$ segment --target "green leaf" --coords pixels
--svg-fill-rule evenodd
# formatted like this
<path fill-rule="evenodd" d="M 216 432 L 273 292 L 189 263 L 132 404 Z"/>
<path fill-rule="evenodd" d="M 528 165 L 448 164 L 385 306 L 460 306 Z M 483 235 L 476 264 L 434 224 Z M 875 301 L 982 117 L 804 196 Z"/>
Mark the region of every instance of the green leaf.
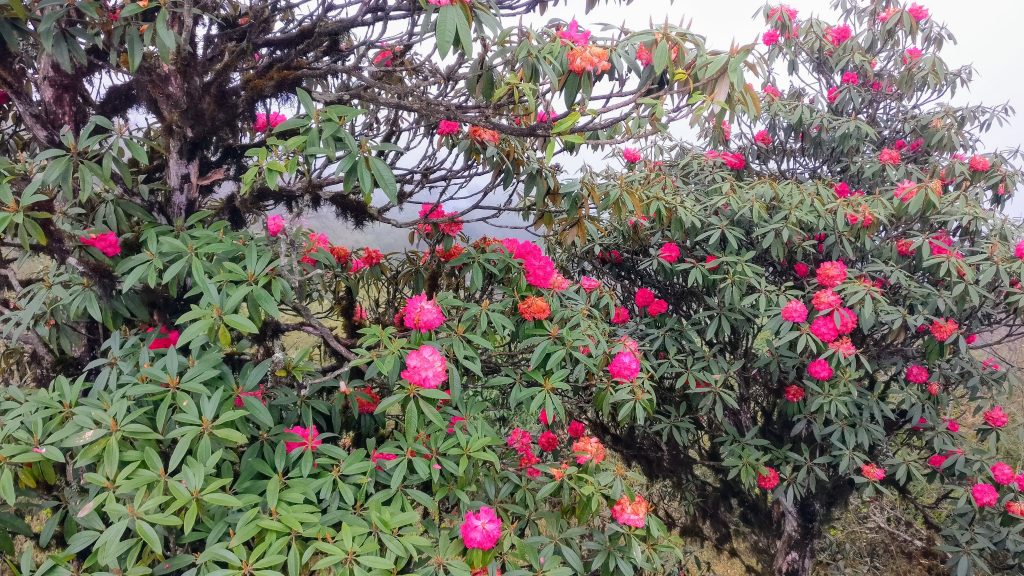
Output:
<path fill-rule="evenodd" d="M 229 314 L 224 316 L 224 322 L 233 328 L 247 334 L 257 333 L 259 330 L 252 321 L 245 317 L 238 314 Z"/>
<path fill-rule="evenodd" d="M 446 57 L 453 45 L 458 28 L 457 19 L 463 18 L 461 11 L 456 5 L 449 5 L 441 7 L 438 12 L 435 27 L 438 51 L 442 58 Z"/>
<path fill-rule="evenodd" d="M 32 530 L 26 522 L 19 517 L 7 512 L 0 512 L 0 527 L 5 528 L 10 531 L 28 537 L 33 537 L 33 533 Z"/>
<path fill-rule="evenodd" d="M 225 507 L 236 508 L 241 506 L 242 502 L 235 497 L 228 494 L 217 492 L 213 492 L 211 493 L 202 495 L 201 498 L 204 502 Z"/>
<path fill-rule="evenodd" d="M 392 570 L 394 566 L 393 562 L 381 557 L 376 556 L 356 555 L 356 561 L 371 568 L 386 570 Z"/>
<path fill-rule="evenodd" d="M 153 527 L 149 524 L 141 519 L 136 519 L 136 527 L 138 535 L 143 539 L 152 550 L 158 554 L 162 554 L 162 549 L 159 537 Z"/>
<path fill-rule="evenodd" d="M 195 562 L 195 556 L 188 554 L 182 554 L 170 558 L 160 563 L 152 569 L 153 576 L 161 576 L 175 572 Z"/>
<path fill-rule="evenodd" d="M 213 434 L 223 439 L 236 444 L 244 444 L 248 442 L 248 440 L 246 436 L 240 432 L 231 428 L 214 428 Z"/>
<path fill-rule="evenodd" d="M 392 203 L 398 203 L 398 189 L 396 181 L 391 169 L 383 161 L 376 157 L 372 156 L 369 159 L 370 166 L 377 186 L 379 186 Z"/>
<path fill-rule="evenodd" d="M 280 480 L 279 476 L 275 475 L 268 480 L 267 485 L 266 494 L 268 506 L 271 508 L 276 508 L 277 506 L 280 487 Z"/>
<path fill-rule="evenodd" d="M 0 498 L 10 506 L 14 506 L 16 494 L 13 479 L 13 473 L 10 467 L 4 466 L 2 472 L 0 472 Z"/>

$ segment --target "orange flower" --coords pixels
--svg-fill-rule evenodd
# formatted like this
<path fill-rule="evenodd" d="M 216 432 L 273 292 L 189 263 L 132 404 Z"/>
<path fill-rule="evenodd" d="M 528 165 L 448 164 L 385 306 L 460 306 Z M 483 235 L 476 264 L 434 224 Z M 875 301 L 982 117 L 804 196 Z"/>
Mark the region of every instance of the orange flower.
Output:
<path fill-rule="evenodd" d="M 1006 503 L 1006 510 L 1009 514 L 1017 517 L 1024 518 L 1024 501 L 1011 501 Z"/>
<path fill-rule="evenodd" d="M 608 61 L 608 50 L 592 45 L 586 46 L 576 46 L 571 49 L 567 56 L 569 65 L 569 70 L 577 74 L 582 74 L 589 71 L 598 74 L 602 73 L 610 69 L 611 65 Z"/>
<path fill-rule="evenodd" d="M 558 481 L 563 479 L 568 468 L 568 463 L 562 463 L 560 468 L 551 468 L 549 471 L 555 481 Z"/>
<path fill-rule="evenodd" d="M 521 301 L 518 306 L 519 312 L 524 319 L 528 321 L 547 319 L 551 312 L 549 304 L 541 297 L 530 296 Z"/>
<path fill-rule="evenodd" d="M 487 143 L 493 145 L 497 145 L 500 140 L 500 136 L 498 132 L 477 126 L 471 126 L 468 132 L 470 138 L 475 141 L 482 143 Z"/>
<path fill-rule="evenodd" d="M 577 464 L 582 465 L 591 461 L 595 464 L 601 463 L 605 458 L 605 448 L 596 437 L 585 436 L 574 442 L 572 446 L 573 451 L 576 455 Z"/>
<path fill-rule="evenodd" d="M 330 246 L 329 251 L 334 258 L 338 265 L 342 265 L 346 264 L 350 260 L 351 253 L 346 247 L 340 246 Z"/>
<path fill-rule="evenodd" d="M 442 245 L 435 247 L 435 253 L 442 261 L 449 262 L 461 255 L 464 249 L 461 245 L 455 244 L 449 250 L 444 250 Z"/>

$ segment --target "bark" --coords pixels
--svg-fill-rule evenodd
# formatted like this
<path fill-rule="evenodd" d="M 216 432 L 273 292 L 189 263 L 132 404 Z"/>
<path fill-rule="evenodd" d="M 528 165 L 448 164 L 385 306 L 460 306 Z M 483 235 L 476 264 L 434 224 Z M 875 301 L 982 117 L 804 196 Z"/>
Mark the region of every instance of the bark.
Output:
<path fill-rule="evenodd" d="M 86 118 L 85 110 L 81 105 L 82 79 L 76 71 L 69 72 L 63 69 L 51 55 L 44 54 L 40 57 L 38 87 L 40 100 L 46 104 L 40 109 L 44 116 L 52 138 L 56 138 L 62 129 L 67 128 L 75 135 L 81 130 Z"/>
<path fill-rule="evenodd" d="M 812 572 L 815 556 L 815 546 L 821 532 L 821 509 L 815 501 L 788 502 L 783 499 L 778 500 L 777 516 L 781 530 L 773 562 L 769 574 L 776 576 L 809 576 Z"/>

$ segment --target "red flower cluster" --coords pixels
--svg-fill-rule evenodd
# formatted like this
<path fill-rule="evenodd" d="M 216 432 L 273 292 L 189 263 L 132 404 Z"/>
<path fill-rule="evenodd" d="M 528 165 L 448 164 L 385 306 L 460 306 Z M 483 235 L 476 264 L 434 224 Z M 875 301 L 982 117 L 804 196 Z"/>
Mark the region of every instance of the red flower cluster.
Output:
<path fill-rule="evenodd" d="M 80 242 L 84 245 L 92 247 L 96 249 L 108 257 L 113 257 L 119 255 L 121 251 L 120 240 L 116 234 L 112 232 L 106 232 L 98 234 L 91 234 L 80 238 Z"/>
<path fill-rule="evenodd" d="M 779 484 L 780 480 L 778 472 L 772 467 L 765 467 L 765 471 L 757 475 L 757 483 L 760 488 L 764 490 L 772 490 Z"/>
<path fill-rule="evenodd" d="M 453 237 L 458 235 L 463 230 L 463 221 L 459 218 L 453 218 L 459 213 L 455 212 L 446 212 L 441 204 L 424 204 L 421 208 L 418 214 L 419 218 L 427 221 L 417 225 L 417 230 L 424 235 L 428 235 L 438 232 Z M 441 222 L 436 222 L 439 220 L 446 220 Z"/>

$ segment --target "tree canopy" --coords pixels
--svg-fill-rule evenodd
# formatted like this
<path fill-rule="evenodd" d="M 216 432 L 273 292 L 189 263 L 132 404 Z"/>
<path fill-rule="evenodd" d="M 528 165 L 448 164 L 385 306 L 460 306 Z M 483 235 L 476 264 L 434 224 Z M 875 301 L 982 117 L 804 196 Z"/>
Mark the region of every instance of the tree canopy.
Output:
<path fill-rule="evenodd" d="M 971 68 L 949 68 L 939 53 L 953 35 L 920 4 L 838 0 L 836 23 L 774 4 L 763 9 L 766 30 L 756 42 L 718 51 L 681 25 L 639 31 L 542 18 L 556 0 L 140 1 L 126 4 L 0 1 L 0 289 L 0 329 L 5 338 L 0 393 L 0 553 L 16 574 L 394 574 L 662 574 L 705 569 L 682 536 L 753 541 L 752 569 L 768 574 L 810 574 L 823 531 L 854 497 L 903 498 L 943 540 L 941 551 L 953 573 L 1013 573 L 1024 555 L 1024 478 L 1000 445 L 1022 428 L 1000 404 L 1016 379 L 990 347 L 1022 336 L 1023 229 L 1002 211 L 1020 179 L 1016 152 L 982 149 L 984 131 L 1013 113 L 1007 106 L 955 105 L 950 97 L 970 83 Z M 407 231 L 414 248 L 398 253 L 335 244 L 301 217 L 325 209 L 349 227 L 381 223 Z M 465 224 L 516 215 L 543 239 L 467 237 Z M 571 174 L 561 160 L 585 151 L 607 159 Z M 698 130 L 693 140 L 677 137 L 685 122 Z"/>

